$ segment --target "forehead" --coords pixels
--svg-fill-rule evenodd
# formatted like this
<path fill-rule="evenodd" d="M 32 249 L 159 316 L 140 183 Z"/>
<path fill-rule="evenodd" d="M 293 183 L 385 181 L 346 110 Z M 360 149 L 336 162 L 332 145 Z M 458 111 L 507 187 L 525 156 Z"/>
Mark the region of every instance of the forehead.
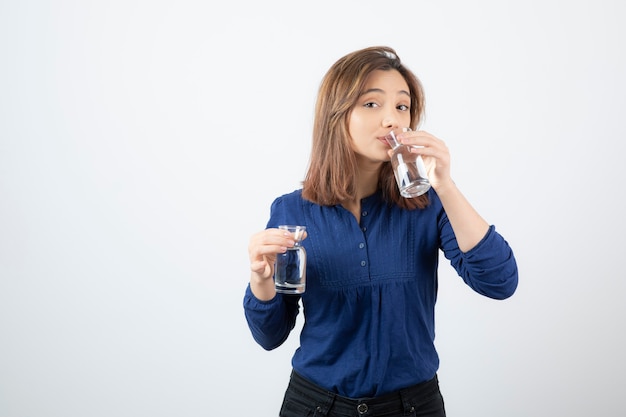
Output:
<path fill-rule="evenodd" d="M 364 92 L 373 89 L 380 89 L 386 92 L 398 92 L 402 91 L 409 92 L 409 87 L 407 83 L 400 73 L 396 69 L 390 70 L 375 70 L 366 78 L 364 86 Z"/>

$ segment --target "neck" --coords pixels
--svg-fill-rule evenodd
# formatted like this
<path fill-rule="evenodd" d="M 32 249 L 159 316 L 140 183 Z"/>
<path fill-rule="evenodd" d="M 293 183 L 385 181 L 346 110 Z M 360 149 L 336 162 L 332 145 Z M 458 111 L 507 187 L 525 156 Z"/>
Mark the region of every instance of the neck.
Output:
<path fill-rule="evenodd" d="M 357 165 L 356 180 L 356 198 L 358 202 L 363 198 L 373 194 L 377 190 L 380 171 L 382 165 L 381 163 L 371 164 L 365 164 L 361 163 Z"/>
<path fill-rule="evenodd" d="M 356 192 L 353 198 L 343 201 L 342 206 L 351 212 L 359 222 L 360 221 L 361 203 L 362 199 L 371 195 L 377 191 L 380 165 L 374 169 L 363 169 L 360 165 L 356 174 Z"/>

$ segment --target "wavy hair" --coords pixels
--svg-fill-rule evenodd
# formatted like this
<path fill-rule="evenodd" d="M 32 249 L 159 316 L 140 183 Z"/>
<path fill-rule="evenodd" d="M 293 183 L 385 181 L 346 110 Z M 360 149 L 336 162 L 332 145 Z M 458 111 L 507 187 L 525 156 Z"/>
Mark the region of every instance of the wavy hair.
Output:
<path fill-rule="evenodd" d="M 357 167 L 355 154 L 352 149 L 348 126 L 350 115 L 363 90 L 367 78 L 375 70 L 397 70 L 408 84 L 410 92 L 410 127 L 415 131 L 424 114 L 424 95 L 421 83 L 414 73 L 402 64 L 394 49 L 384 46 L 377 46 L 355 51 L 341 58 L 332 65 L 323 78 L 318 93 L 315 109 L 312 144 L 309 165 L 303 183 L 302 197 L 319 205 L 336 205 L 355 196 Z M 379 172 L 379 187 L 385 200 L 406 209 L 425 208 L 428 204 L 427 194 L 413 198 L 405 198 L 400 195 L 393 173 L 390 162 L 386 161 Z"/>

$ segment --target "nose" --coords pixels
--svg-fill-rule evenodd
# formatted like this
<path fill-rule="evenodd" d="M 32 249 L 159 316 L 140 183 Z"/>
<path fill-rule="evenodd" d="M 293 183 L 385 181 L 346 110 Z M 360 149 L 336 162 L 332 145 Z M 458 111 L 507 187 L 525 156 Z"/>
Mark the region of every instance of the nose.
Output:
<path fill-rule="evenodd" d="M 398 123 L 396 118 L 390 115 L 383 117 L 382 124 L 382 126 L 389 129 L 393 129 L 398 128 Z"/>

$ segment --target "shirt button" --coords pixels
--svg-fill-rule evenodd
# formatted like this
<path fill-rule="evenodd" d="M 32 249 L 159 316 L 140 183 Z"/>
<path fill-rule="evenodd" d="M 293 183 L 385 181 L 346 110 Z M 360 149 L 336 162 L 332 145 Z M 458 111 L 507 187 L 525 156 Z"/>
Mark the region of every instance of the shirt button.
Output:
<path fill-rule="evenodd" d="M 364 243 L 360 243 L 359 246 L 359 248 L 363 249 L 365 246 L 365 244 Z"/>
<path fill-rule="evenodd" d="M 362 214 L 362 216 L 367 216 L 368 214 L 368 212 L 367 211 L 363 211 Z"/>
<path fill-rule="evenodd" d="M 366 261 L 361 261 L 361 266 L 364 266 L 362 267 L 366 266 Z"/>
<path fill-rule="evenodd" d="M 365 232 L 367 229 L 367 227 L 362 227 L 362 231 Z"/>

